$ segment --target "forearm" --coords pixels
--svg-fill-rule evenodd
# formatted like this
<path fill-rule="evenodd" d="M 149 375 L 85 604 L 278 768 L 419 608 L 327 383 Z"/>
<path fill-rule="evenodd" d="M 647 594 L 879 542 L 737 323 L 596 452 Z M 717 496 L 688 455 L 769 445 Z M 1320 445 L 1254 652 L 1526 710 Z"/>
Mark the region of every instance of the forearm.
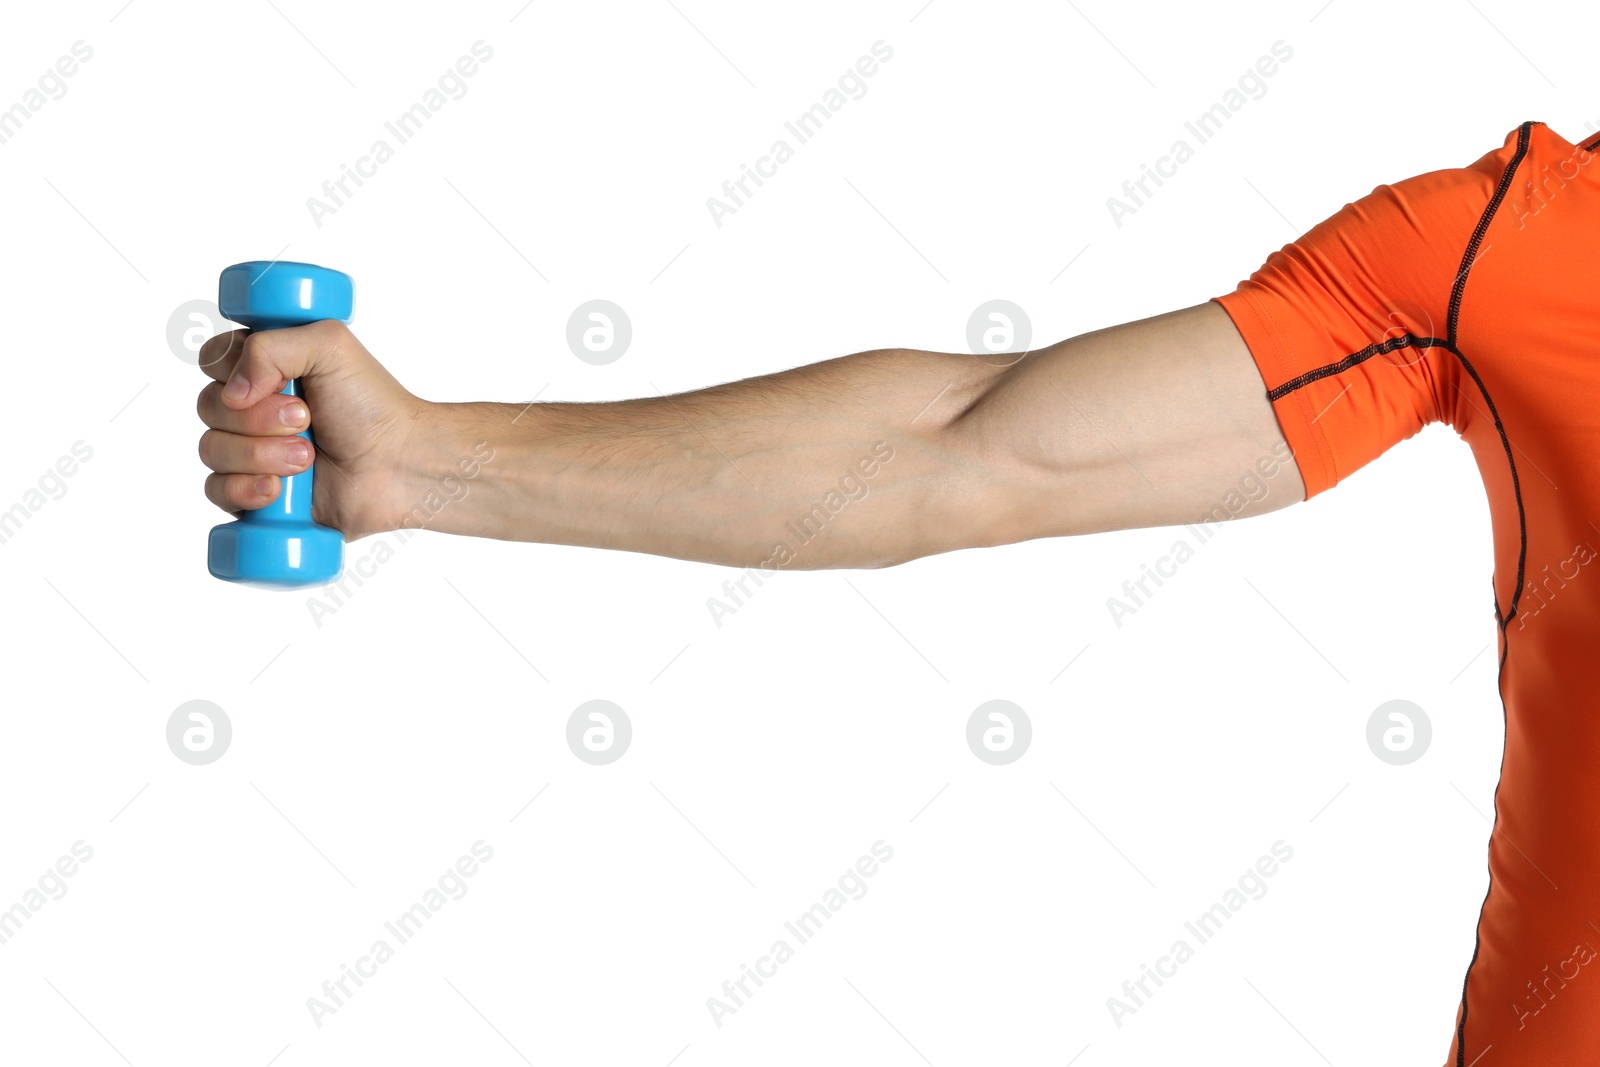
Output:
<path fill-rule="evenodd" d="M 603 403 L 432 404 L 419 418 L 405 495 L 418 498 L 452 475 L 465 489 L 438 510 L 424 508 L 404 524 L 475 536 L 621 549 L 730 565 L 805 569 L 885 566 L 937 552 L 1006 540 L 1004 499 L 1016 499 L 1015 472 L 985 460 L 949 429 L 1001 373 L 1001 367 L 975 357 L 890 349 L 864 353 L 688 393 Z M 476 473 L 463 479 L 463 458 Z"/>

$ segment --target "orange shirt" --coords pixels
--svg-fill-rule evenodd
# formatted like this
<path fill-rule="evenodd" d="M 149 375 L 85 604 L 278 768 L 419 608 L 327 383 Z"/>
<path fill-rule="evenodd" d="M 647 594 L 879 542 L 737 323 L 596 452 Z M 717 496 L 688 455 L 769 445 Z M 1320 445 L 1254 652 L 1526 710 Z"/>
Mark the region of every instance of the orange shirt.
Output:
<path fill-rule="evenodd" d="M 1489 498 L 1495 550 L 1494 595 L 1506 736 L 1488 853 L 1489 879 L 1447 1062 L 1466 1067 L 1493 1046 L 1482 1067 L 1600 1062 L 1600 714 L 1600 579 L 1582 570 L 1600 536 L 1600 225 L 1600 137 L 1575 145 L 1539 122 L 1526 122 L 1469 167 L 1435 171 L 1372 190 L 1276 253 L 1234 292 L 1218 297 L 1250 348 L 1310 498 L 1433 421 L 1449 422 L 1473 450 Z"/>

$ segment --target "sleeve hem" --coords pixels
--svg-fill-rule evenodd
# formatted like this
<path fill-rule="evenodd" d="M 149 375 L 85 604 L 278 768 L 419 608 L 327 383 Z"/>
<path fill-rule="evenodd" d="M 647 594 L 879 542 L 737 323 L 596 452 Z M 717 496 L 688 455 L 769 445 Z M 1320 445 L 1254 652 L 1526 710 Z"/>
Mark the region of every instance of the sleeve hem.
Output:
<path fill-rule="evenodd" d="M 1305 487 L 1305 501 L 1337 484 L 1339 479 L 1332 449 L 1312 407 L 1311 397 L 1307 392 L 1297 391 L 1271 401 L 1275 417 L 1294 458 Z M 1268 313 L 1245 287 L 1212 299 L 1224 309 L 1243 339 L 1268 391 L 1294 377 L 1296 370 Z"/>

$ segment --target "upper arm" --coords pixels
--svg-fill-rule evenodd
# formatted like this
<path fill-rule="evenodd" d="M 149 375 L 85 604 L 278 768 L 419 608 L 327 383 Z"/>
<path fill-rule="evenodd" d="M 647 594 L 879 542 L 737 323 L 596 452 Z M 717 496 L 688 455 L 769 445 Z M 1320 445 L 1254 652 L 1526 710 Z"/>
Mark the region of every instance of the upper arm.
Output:
<path fill-rule="evenodd" d="M 995 519 L 994 542 L 1120 529 L 1211 521 L 1264 513 L 1300 501 L 1306 493 L 1295 460 L 1275 416 L 1263 378 L 1240 333 L 1220 305 L 1208 303 L 1078 336 L 1029 354 L 993 380 L 982 396 L 951 427 L 984 467 L 1001 471 L 996 497 L 985 504 Z"/>
<path fill-rule="evenodd" d="M 1276 510 L 1322 492 L 1432 421 L 1458 422 L 1461 369 L 1454 345 L 1461 292 L 1471 263 L 1487 251 L 1476 239 L 1502 176 L 1520 150 L 1516 131 L 1471 167 L 1436 171 L 1373 189 L 1274 254 L 1234 291 L 1198 306 L 1090 333 L 1030 354 L 990 382 L 985 392 L 954 424 L 955 433 L 998 475 L 990 510 L 998 515 L 993 541 L 1235 518 Z"/>

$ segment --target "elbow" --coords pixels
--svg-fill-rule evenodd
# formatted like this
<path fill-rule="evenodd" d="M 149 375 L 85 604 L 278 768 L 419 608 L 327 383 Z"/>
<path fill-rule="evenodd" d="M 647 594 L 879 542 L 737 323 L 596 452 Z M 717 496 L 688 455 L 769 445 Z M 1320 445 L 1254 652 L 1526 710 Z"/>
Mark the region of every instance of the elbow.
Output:
<path fill-rule="evenodd" d="M 950 491 L 942 513 L 957 547 L 990 547 L 1077 532 L 1070 519 L 1081 494 L 1084 472 L 1076 457 L 1062 453 L 1060 437 L 1029 430 L 1025 420 L 1010 418 L 993 396 L 981 398 L 939 432 Z"/>

